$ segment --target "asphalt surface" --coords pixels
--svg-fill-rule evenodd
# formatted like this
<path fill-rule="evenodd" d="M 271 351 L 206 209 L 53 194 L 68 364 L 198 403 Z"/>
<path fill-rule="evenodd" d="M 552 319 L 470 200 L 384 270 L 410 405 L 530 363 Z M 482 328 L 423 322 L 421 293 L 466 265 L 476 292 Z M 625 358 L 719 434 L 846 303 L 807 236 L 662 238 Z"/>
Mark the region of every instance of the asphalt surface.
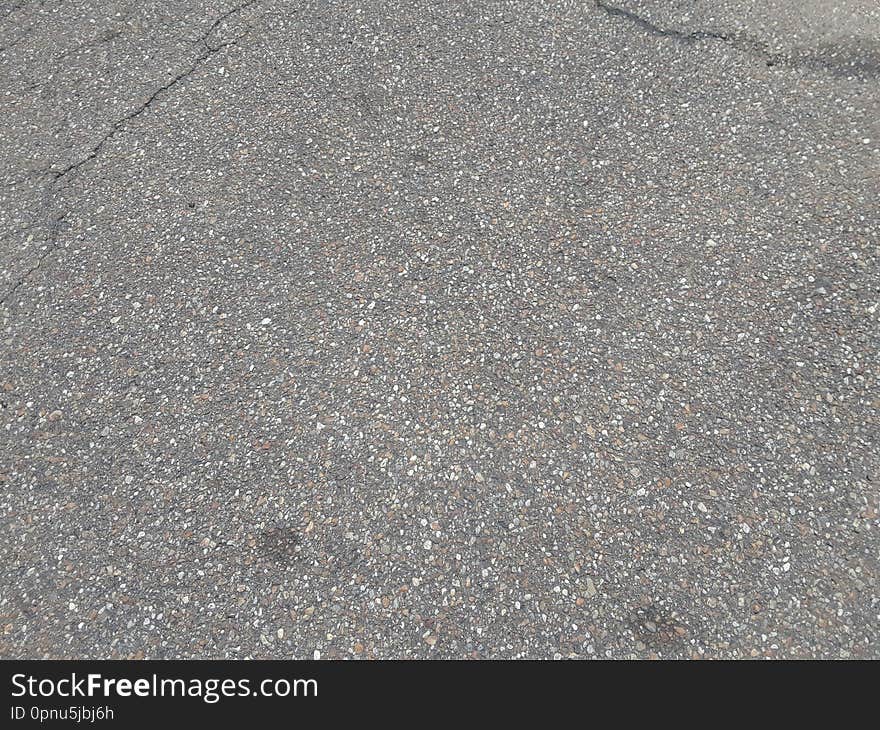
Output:
<path fill-rule="evenodd" d="M 4 657 L 852 657 L 880 657 L 878 498 L 880 146 L 880 11 L 873 0 L 382 2 L 2 0 L 0 6 L 0 654 Z"/>

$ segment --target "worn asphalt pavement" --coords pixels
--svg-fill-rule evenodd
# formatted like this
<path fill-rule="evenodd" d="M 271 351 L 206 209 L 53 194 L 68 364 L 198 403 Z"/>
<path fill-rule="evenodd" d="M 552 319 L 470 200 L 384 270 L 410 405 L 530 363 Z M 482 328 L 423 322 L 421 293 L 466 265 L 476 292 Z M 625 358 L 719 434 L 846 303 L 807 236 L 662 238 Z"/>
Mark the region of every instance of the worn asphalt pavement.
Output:
<path fill-rule="evenodd" d="M 0 657 L 544 658 L 707 657 L 880 657 L 878 410 L 880 406 L 880 5 L 871 0 L 571 0 L 423 2 L 250 0 L 0 0 Z"/>

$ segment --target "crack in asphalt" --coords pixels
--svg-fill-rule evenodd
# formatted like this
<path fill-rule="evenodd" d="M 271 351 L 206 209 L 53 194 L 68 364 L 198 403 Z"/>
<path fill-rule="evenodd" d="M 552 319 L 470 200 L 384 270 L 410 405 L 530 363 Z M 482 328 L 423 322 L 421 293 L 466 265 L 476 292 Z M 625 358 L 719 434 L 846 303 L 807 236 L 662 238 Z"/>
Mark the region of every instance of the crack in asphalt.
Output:
<path fill-rule="evenodd" d="M 608 4 L 605 0 L 594 0 L 596 6 L 610 16 L 628 20 L 649 34 L 661 37 L 672 38 L 687 43 L 692 43 L 704 40 L 718 40 L 730 43 L 731 37 L 725 34 L 708 31 L 699 31 L 685 32 L 674 29 L 660 27 L 637 14 L 624 8 Z"/>
<path fill-rule="evenodd" d="M 205 49 L 198 55 L 192 64 L 183 71 L 174 76 L 170 81 L 157 88 L 142 104 L 129 113 L 112 124 L 111 128 L 89 152 L 85 157 L 71 163 L 61 170 L 54 170 L 50 168 L 48 172 L 56 182 L 98 157 L 104 146 L 111 140 L 130 122 L 150 108 L 155 100 L 192 74 L 212 55 L 230 45 L 234 45 L 237 41 L 229 41 L 214 47 L 206 45 Z"/>
<path fill-rule="evenodd" d="M 66 211 L 50 221 L 49 226 L 50 236 L 44 251 L 39 254 L 35 263 L 20 276 L 17 280 L 0 299 L 0 304 L 5 304 L 10 297 L 29 279 L 32 274 L 40 268 L 47 257 L 54 251 L 57 246 L 57 240 L 61 229 L 61 225 L 68 214 Z M 26 230 L 34 226 L 29 226 Z"/>
<path fill-rule="evenodd" d="M 113 123 L 108 131 L 89 151 L 85 156 L 61 169 L 45 169 L 41 173 L 52 177 L 46 197 L 51 197 L 52 188 L 63 180 L 67 175 L 78 170 L 98 157 L 105 145 L 117 135 L 130 122 L 148 110 L 157 99 L 194 73 L 212 56 L 229 47 L 237 44 L 246 33 L 228 41 L 212 43 L 211 38 L 223 23 L 258 2 L 258 0 L 247 0 L 217 17 L 208 28 L 196 41 L 196 45 L 201 45 L 202 49 L 188 66 L 166 83 L 154 90 L 144 102 L 127 114 Z M 45 250 L 38 256 L 37 260 L 0 298 L 0 304 L 5 304 L 9 299 L 43 264 L 49 255 L 56 249 L 62 221 L 69 213 L 65 211 L 48 223 L 49 237 Z M 36 222 L 19 231 L 34 227 Z"/>
<path fill-rule="evenodd" d="M 659 37 L 670 38 L 686 44 L 691 44 L 708 40 L 716 40 L 727 44 L 739 50 L 750 53 L 755 53 L 764 57 L 768 64 L 772 66 L 783 61 L 784 57 L 769 50 L 764 43 L 753 39 L 747 40 L 721 32 L 699 30 L 686 32 L 671 28 L 664 28 L 627 9 L 612 5 L 602 0 L 594 0 L 595 6 L 610 16 L 627 20 L 646 32 Z"/>
<path fill-rule="evenodd" d="M 650 35 L 671 39 L 684 44 L 692 44 L 704 41 L 718 41 L 744 53 L 762 58 L 768 67 L 783 66 L 794 69 L 806 69 L 826 72 L 836 77 L 860 76 L 874 78 L 880 76 L 880 44 L 869 45 L 860 49 L 856 47 L 849 49 L 843 47 L 827 46 L 816 49 L 794 47 L 787 52 L 774 52 L 768 43 L 753 37 L 708 30 L 682 31 L 673 28 L 661 27 L 632 11 L 610 4 L 604 0 L 594 0 L 594 5 L 609 16 L 627 21 Z"/>
<path fill-rule="evenodd" d="M 130 122 L 150 108 L 155 100 L 194 73 L 209 58 L 227 47 L 236 45 L 241 37 L 214 45 L 210 44 L 210 38 L 220 26 L 231 17 L 243 11 L 258 1 L 248 0 L 219 16 L 196 42 L 204 47 L 189 66 L 166 83 L 159 87 L 139 106 L 112 124 L 111 128 L 92 148 L 85 157 L 71 163 L 61 170 L 48 169 L 56 182 L 96 158 L 106 144 Z"/>

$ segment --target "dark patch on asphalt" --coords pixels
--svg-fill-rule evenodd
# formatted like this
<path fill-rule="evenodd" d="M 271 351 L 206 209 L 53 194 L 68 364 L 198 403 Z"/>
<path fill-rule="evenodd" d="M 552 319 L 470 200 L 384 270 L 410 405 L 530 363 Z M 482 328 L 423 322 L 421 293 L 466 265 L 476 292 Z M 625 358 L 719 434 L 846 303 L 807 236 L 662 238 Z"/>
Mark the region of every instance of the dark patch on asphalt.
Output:
<path fill-rule="evenodd" d="M 282 525 L 272 527 L 263 531 L 258 542 L 260 553 L 265 557 L 279 563 L 291 561 L 296 558 L 302 546 L 303 536 L 299 531 L 291 527 Z"/>

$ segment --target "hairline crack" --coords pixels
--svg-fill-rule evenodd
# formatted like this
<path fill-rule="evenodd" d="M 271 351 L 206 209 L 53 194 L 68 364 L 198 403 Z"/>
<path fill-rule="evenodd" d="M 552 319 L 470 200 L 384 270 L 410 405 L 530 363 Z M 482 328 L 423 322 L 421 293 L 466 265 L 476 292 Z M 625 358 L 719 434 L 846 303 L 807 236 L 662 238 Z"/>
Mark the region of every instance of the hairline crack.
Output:
<path fill-rule="evenodd" d="M 215 44 L 211 44 L 211 37 L 223 23 L 258 2 L 258 0 L 247 0 L 217 17 L 195 42 L 203 48 L 188 66 L 169 81 L 154 90 L 144 102 L 111 125 L 110 129 L 91 149 L 85 156 L 61 169 L 50 168 L 43 170 L 41 174 L 51 176 L 46 192 L 47 200 L 43 207 L 47 208 L 55 186 L 67 176 L 97 158 L 104 146 L 118 134 L 127 124 L 141 115 L 161 96 L 194 73 L 212 56 L 228 47 L 236 45 L 246 33 L 233 39 Z M 40 268 L 52 252 L 56 250 L 62 222 L 68 216 L 68 211 L 64 211 L 43 224 L 48 230 L 49 235 L 45 249 L 39 254 L 35 263 L 23 273 L 0 298 L 0 305 L 5 305 L 16 291 Z M 41 225 L 35 222 L 18 231 L 19 232 Z"/>

